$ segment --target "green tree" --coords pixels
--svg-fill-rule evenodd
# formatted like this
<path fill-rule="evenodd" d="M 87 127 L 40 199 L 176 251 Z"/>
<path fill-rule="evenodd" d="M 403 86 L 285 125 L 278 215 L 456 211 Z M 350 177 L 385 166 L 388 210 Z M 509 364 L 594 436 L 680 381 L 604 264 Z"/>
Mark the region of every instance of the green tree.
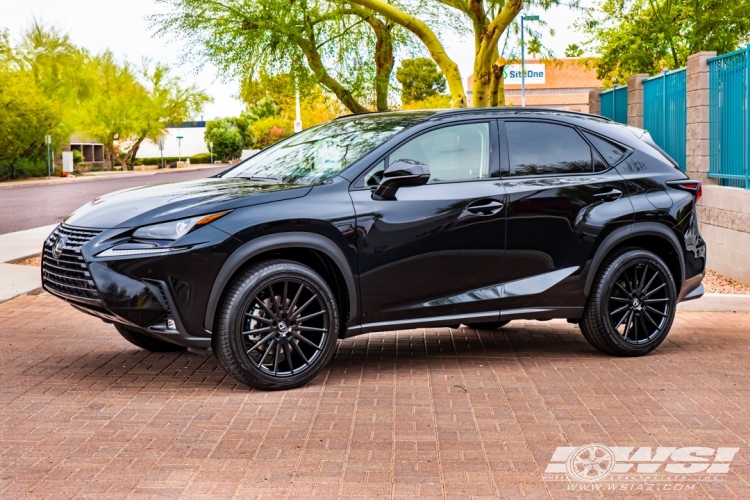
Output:
<path fill-rule="evenodd" d="M 600 55 L 596 62 L 597 76 L 608 83 L 624 83 L 629 75 L 639 73 L 655 74 L 664 69 L 674 69 L 685 66 L 689 55 L 701 51 L 729 52 L 748 42 L 750 33 L 750 0 L 604 0 L 587 11 L 587 15 L 577 25 L 588 37 L 584 45 Z"/>
<path fill-rule="evenodd" d="M 436 63 L 429 58 L 419 57 L 421 58 L 407 59 L 402 61 L 400 66 L 396 72 L 396 78 L 402 88 L 401 94 L 402 102 L 406 104 L 416 101 L 422 101 L 429 97 L 445 92 L 446 86 L 445 77 L 439 72 Z"/>
<path fill-rule="evenodd" d="M 142 142 L 147 139 L 155 142 L 163 135 L 170 124 L 177 124 L 185 121 L 198 112 L 211 100 L 207 94 L 193 85 L 184 85 L 180 77 L 171 75 L 169 67 L 158 63 L 152 69 L 148 63 L 144 62 L 141 72 L 141 82 L 146 91 L 146 99 L 142 101 L 135 131 L 129 138 L 130 143 L 126 153 L 126 160 L 130 169 L 134 168 L 136 155 Z"/>
<path fill-rule="evenodd" d="M 388 86 L 394 63 L 394 49 L 403 39 L 393 32 L 394 25 L 371 10 L 339 0 L 266 0 L 262 2 L 249 0 L 226 0 L 222 2 L 206 2 L 202 0 L 156 0 L 168 7 L 168 13 L 151 17 L 161 33 L 174 35 L 202 48 L 200 57 L 209 59 L 225 72 L 253 78 L 264 71 L 274 74 L 289 72 L 297 82 L 312 80 L 329 90 L 352 112 L 368 111 L 367 101 L 375 93 L 375 107 L 380 110 L 387 109 Z"/>
<path fill-rule="evenodd" d="M 34 162 L 44 165 L 44 157 L 46 150 L 44 138 L 55 126 L 58 120 L 56 114 L 41 91 L 37 88 L 33 73 L 22 71 L 9 72 L 0 68 L 0 181 L 17 177 L 19 167 L 25 163 Z"/>
<path fill-rule="evenodd" d="M 253 129 L 253 122 L 257 120 L 255 116 L 247 114 L 234 118 L 223 118 L 207 122 L 204 137 L 206 144 L 213 142 L 213 151 L 216 156 L 226 162 L 236 158 L 240 157 L 243 149 L 249 149 L 253 147 L 256 140 L 255 133 Z"/>

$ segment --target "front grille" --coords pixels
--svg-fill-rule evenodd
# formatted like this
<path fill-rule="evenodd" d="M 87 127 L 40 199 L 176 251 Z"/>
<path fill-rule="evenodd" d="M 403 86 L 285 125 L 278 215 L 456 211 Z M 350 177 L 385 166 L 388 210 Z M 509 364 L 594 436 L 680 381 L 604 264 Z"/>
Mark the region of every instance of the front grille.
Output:
<path fill-rule="evenodd" d="M 87 303 L 100 303 L 101 299 L 81 252 L 81 247 L 101 232 L 100 230 L 82 229 L 61 225 L 53 233 L 45 244 L 43 253 L 42 266 L 43 285 L 51 291 L 58 293 L 74 300 L 78 299 Z M 60 239 L 64 239 L 59 256 L 55 256 L 55 249 Z"/>

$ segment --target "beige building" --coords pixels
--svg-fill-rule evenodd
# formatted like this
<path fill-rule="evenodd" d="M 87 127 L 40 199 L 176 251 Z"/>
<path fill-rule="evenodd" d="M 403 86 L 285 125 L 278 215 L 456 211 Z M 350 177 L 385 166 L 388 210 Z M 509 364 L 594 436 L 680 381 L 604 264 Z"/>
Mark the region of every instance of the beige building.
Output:
<path fill-rule="evenodd" d="M 603 87 L 602 82 L 597 79 L 595 69 L 585 67 L 584 59 L 574 58 L 562 58 L 562 59 L 542 61 L 535 59 L 526 59 L 525 64 L 534 68 L 544 65 L 544 83 L 535 83 L 540 78 L 527 78 L 525 86 L 526 106 L 539 106 L 572 110 L 585 112 L 589 111 L 588 97 L 590 90 Z M 517 83 L 509 83 L 506 76 L 505 91 L 506 105 L 521 106 L 521 85 Z M 473 102 L 471 92 L 473 82 L 473 75 L 467 79 L 467 96 L 470 107 Z M 509 66 L 505 66 L 507 75 Z M 510 81 L 518 81 L 517 78 Z M 512 65 L 516 67 L 521 65 Z"/>

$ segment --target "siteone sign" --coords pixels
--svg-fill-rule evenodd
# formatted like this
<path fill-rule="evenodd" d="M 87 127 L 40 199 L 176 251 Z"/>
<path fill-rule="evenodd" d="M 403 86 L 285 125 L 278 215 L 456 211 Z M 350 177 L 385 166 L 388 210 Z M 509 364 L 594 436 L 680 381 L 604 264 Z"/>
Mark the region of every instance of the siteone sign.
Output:
<path fill-rule="evenodd" d="M 546 69 L 544 64 L 525 64 L 524 66 L 526 71 L 525 84 L 545 84 Z M 522 82 L 522 70 L 520 64 L 511 64 L 504 67 L 504 84 L 516 84 L 520 85 Z"/>

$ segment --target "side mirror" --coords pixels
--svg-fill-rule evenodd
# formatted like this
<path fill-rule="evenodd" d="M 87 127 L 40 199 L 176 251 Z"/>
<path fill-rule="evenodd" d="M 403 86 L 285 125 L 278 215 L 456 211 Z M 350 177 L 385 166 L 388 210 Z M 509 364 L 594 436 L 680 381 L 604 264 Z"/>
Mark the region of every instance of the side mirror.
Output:
<path fill-rule="evenodd" d="M 373 194 L 374 199 L 392 200 L 396 199 L 395 195 L 398 189 L 402 187 L 418 186 L 426 184 L 430 177 L 429 167 L 425 164 L 414 160 L 402 159 L 393 163 L 384 171 L 382 180 Z"/>

